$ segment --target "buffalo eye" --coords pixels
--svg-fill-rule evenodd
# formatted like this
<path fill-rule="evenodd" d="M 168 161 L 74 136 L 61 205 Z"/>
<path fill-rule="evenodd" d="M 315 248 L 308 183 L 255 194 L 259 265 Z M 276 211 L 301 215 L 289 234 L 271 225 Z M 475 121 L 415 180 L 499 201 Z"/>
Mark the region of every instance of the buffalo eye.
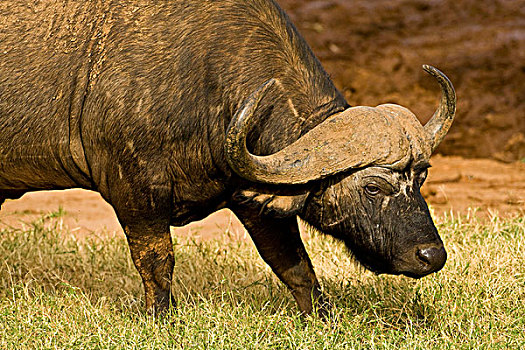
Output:
<path fill-rule="evenodd" d="M 378 186 L 371 184 L 369 184 L 365 186 L 365 190 L 367 194 L 374 196 L 380 193 L 381 191 L 381 190 Z"/>

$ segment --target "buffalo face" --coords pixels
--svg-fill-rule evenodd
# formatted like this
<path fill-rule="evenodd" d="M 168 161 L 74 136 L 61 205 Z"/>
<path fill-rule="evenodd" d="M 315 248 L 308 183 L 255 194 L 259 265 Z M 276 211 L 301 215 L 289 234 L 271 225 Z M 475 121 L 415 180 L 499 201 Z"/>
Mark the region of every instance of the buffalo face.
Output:
<path fill-rule="evenodd" d="M 308 199 L 302 197 L 293 201 L 295 210 L 290 213 L 301 212 L 306 221 L 322 231 L 342 240 L 364 266 L 378 273 L 402 274 L 413 277 L 421 277 L 441 269 L 446 261 L 446 253 L 433 223 L 427 206 L 420 193 L 420 188 L 425 179 L 431 153 L 443 139 L 451 125 L 455 114 L 456 96 L 452 84 L 442 72 L 430 66 L 422 67 L 435 78 L 440 85 L 442 94 L 440 104 L 429 122 L 423 127 L 412 112 L 400 105 L 386 104 L 375 107 L 352 107 L 329 117 L 288 146 L 273 154 L 266 156 L 253 155 L 247 150 L 246 137 L 256 121 L 254 116 L 260 102 L 275 81 L 271 80 L 263 85 L 248 98 L 233 118 L 228 129 L 225 150 L 228 162 L 233 170 L 244 179 L 251 182 L 275 185 L 318 187 Z M 273 195 L 264 205 L 280 206 Z"/>
<path fill-rule="evenodd" d="M 306 208 L 304 219 L 316 228 L 343 241 L 357 259 L 367 268 L 378 273 L 402 274 L 412 277 L 421 277 L 441 269 L 446 261 L 446 252 L 432 220 L 427 206 L 420 193 L 420 188 L 426 178 L 428 163 L 419 163 L 400 172 L 381 167 L 370 167 L 353 172 L 346 176 L 337 176 L 321 186 L 327 186 L 312 197 Z"/>

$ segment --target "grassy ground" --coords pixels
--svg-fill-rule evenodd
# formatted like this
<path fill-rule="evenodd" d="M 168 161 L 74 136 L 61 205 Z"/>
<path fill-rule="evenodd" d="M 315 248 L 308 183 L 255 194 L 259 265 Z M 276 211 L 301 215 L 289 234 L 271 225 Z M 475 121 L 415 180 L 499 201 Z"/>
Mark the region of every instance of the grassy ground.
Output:
<path fill-rule="evenodd" d="M 494 218 L 483 222 L 471 217 L 443 217 L 436 220 L 449 254 L 447 265 L 441 272 L 417 281 L 402 277 L 373 275 L 360 269 L 349 259 L 341 246 L 327 238 L 314 235 L 307 240 L 307 246 L 324 288 L 336 305 L 326 323 L 316 319 L 301 320 L 291 297 L 260 259 L 250 242 L 233 240 L 226 234 L 214 241 L 196 242 L 189 238 L 174 237 L 176 264 L 174 291 L 179 306 L 159 321 L 144 314 L 140 279 L 131 262 L 125 240 L 119 237 L 76 240 L 75 236 L 60 227 L 60 211 L 30 224 L 23 230 L 5 230 L 0 232 L 0 349 L 326 349 L 517 349 L 525 347 L 525 218 L 508 219 Z"/>

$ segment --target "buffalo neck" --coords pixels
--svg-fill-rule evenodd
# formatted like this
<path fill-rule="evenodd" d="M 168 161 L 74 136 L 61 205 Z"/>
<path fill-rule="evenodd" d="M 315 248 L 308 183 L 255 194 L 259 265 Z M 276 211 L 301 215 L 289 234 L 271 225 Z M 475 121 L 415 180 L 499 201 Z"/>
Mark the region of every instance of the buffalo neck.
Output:
<path fill-rule="evenodd" d="M 342 94 L 338 91 L 309 46 L 284 12 L 276 3 L 266 0 L 258 0 L 248 3 L 226 2 L 228 6 L 217 10 L 211 18 L 209 31 L 217 36 L 217 50 L 209 51 L 204 59 L 209 71 L 219 71 L 221 76 L 210 75 L 207 84 L 217 93 L 220 103 L 224 103 L 224 127 L 226 131 L 232 117 L 249 95 L 262 84 L 271 79 L 276 79 L 277 83 L 263 100 L 258 111 L 256 124 L 248 137 L 248 147 L 254 154 L 263 155 L 274 153 L 293 142 L 331 115 L 345 109 L 348 105 Z M 217 52 L 226 52 L 226 62 L 223 56 L 217 56 Z M 232 23 L 215 22 L 221 19 Z M 235 38 L 243 37 L 242 43 Z M 228 11 L 228 15 L 222 13 L 221 10 Z"/>

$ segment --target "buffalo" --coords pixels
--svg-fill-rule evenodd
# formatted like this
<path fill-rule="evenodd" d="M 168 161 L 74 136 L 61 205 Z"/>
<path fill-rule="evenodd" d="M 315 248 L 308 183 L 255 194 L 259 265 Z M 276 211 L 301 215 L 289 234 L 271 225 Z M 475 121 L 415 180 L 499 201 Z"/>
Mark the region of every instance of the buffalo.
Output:
<path fill-rule="evenodd" d="M 424 127 L 407 108 L 392 104 L 350 107 L 283 10 L 272 0 L 107 0 L 85 1 L 48 0 L 36 1 L 4 0 L 0 2 L 0 202 L 36 190 L 80 188 L 98 191 L 114 209 L 127 237 L 132 259 L 144 283 L 146 309 L 158 313 L 167 309 L 173 300 L 170 289 L 174 264 L 170 225 L 179 226 L 203 218 L 221 208 L 230 208 L 245 226 L 263 259 L 290 290 L 304 315 L 325 300 L 299 233 L 297 215 L 313 227 L 344 242 L 360 264 L 377 273 L 401 274 L 418 278 L 442 269 L 447 255 L 420 191 L 429 167 L 429 157 L 450 128 L 455 112 L 455 91 L 445 75 L 431 66 L 423 66 L 441 86 L 442 97 L 437 111 Z"/>

